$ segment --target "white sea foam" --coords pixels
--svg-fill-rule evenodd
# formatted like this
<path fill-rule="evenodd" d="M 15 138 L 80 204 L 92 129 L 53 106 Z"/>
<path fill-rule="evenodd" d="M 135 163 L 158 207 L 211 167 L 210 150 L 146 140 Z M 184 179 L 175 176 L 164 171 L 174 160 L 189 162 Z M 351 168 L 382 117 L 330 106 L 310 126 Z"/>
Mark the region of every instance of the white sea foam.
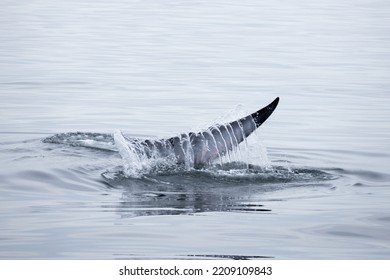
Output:
<path fill-rule="evenodd" d="M 176 163 L 173 153 L 167 155 L 163 157 L 158 152 L 156 146 L 150 146 L 144 145 L 144 141 L 136 139 L 129 139 L 125 136 L 124 136 L 120 130 L 114 131 L 114 140 L 120 154 L 123 160 L 123 164 L 124 170 L 125 175 L 135 178 L 140 178 L 144 175 L 151 172 L 157 172 L 168 169 Z"/>

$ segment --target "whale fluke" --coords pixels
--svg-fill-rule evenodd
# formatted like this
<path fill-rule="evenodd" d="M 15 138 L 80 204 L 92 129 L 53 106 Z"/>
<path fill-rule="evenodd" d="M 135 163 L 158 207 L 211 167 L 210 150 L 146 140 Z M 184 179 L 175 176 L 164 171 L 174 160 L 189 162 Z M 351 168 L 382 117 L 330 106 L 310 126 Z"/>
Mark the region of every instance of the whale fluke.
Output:
<path fill-rule="evenodd" d="M 225 155 L 231 151 L 267 120 L 269 116 L 273 113 L 279 102 L 279 96 L 274 101 L 265 107 L 247 116 L 229 123 L 216 125 L 200 132 L 191 132 L 166 139 L 154 140 L 144 140 L 124 138 L 129 149 L 142 157 L 162 157 L 174 155 L 178 163 L 187 164 L 195 168 L 200 168 L 211 163 L 215 160 Z M 123 143 L 121 136 L 116 136 L 116 142 Z"/>

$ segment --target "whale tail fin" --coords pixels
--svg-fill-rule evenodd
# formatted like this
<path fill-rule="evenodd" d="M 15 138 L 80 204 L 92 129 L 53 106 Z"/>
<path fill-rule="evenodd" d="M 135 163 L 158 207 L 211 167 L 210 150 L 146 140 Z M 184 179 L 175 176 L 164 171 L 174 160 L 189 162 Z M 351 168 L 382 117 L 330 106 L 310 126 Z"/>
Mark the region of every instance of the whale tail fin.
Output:
<path fill-rule="evenodd" d="M 194 161 L 196 165 L 200 165 L 209 163 L 215 159 L 224 155 L 230 152 L 267 120 L 276 108 L 279 102 L 279 96 L 273 102 L 261 109 L 247 116 L 232 122 L 209 128 L 207 131 L 199 133 L 193 136 L 191 142 L 192 149 L 194 152 Z"/>
<path fill-rule="evenodd" d="M 276 108 L 279 102 L 279 96 L 273 102 L 261 109 L 247 116 L 232 122 L 211 127 L 204 131 L 195 133 L 191 132 L 187 134 L 183 134 L 166 139 L 162 139 L 153 143 L 145 141 L 141 144 L 147 150 L 155 150 L 161 155 L 166 155 L 172 152 L 175 154 L 176 158 L 179 163 L 189 163 L 190 166 L 200 167 L 209 164 L 214 160 L 227 154 L 231 151 L 249 136 L 254 131 L 266 121 Z"/>

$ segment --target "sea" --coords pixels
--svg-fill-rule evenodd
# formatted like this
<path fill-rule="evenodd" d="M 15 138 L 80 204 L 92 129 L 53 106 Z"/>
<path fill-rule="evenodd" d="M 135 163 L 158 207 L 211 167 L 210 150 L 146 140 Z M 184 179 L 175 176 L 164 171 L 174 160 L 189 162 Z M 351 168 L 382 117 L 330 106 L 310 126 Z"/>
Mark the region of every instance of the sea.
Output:
<path fill-rule="evenodd" d="M 382 0 L 275 0 L 206 0 L 42 0 L 26 1 L 2 0 L 0 12 L 0 259 L 236 259 L 390 259 L 390 2 Z M 276 97 L 280 98 L 279 105 L 267 121 L 232 152 L 201 168 L 159 160 L 149 161 L 124 155 L 114 138 L 115 133 L 138 139 L 164 139 L 185 133 L 207 130 L 211 126 L 228 122 L 254 112 L 272 102 Z"/>

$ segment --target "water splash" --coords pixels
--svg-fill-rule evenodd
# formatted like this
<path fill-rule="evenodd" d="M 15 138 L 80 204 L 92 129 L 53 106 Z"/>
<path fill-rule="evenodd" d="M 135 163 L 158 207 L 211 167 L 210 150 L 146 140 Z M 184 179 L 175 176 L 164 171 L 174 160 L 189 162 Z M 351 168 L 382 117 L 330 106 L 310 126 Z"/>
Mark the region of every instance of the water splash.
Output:
<path fill-rule="evenodd" d="M 165 170 L 175 165 L 176 161 L 173 153 L 169 153 L 168 151 L 171 147 L 165 147 L 163 141 L 141 140 L 134 138 L 129 138 L 123 135 L 120 130 L 114 132 L 114 141 L 123 160 L 124 169 L 124 173 L 128 176 L 135 178 L 139 178 L 148 173 L 154 170 Z M 158 149 L 167 149 L 168 153 L 166 157 L 162 157 L 159 152 Z"/>

